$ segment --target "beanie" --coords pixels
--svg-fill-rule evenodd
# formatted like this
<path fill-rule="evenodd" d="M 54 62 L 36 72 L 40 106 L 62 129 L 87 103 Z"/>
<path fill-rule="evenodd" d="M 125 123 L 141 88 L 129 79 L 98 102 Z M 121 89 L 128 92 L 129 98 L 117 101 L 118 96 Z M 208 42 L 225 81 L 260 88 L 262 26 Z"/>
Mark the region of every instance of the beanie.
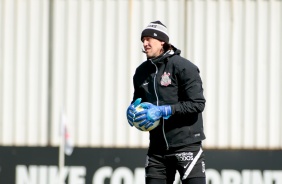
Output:
<path fill-rule="evenodd" d="M 167 43 L 169 43 L 169 39 L 167 27 L 159 21 L 155 21 L 153 22 L 152 22 L 142 31 L 141 36 L 141 42 L 143 38 L 144 37 L 151 37 Z"/>

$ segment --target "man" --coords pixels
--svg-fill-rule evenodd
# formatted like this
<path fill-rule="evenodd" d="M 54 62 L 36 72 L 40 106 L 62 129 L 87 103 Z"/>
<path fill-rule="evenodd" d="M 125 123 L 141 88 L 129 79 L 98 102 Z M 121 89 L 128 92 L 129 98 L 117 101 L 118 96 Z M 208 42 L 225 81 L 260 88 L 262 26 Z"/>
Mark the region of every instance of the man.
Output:
<path fill-rule="evenodd" d="M 180 50 L 176 49 L 173 45 L 169 44 L 169 37 L 166 26 L 159 21 L 155 21 L 150 23 L 141 33 L 141 41 L 143 42 L 144 52 L 147 56 L 147 60 L 137 67 L 133 78 L 134 90 L 133 103 L 127 108 L 127 116 L 129 124 L 132 126 L 134 121 L 140 122 L 139 126 L 151 127 L 157 120 L 161 120 L 159 126 L 150 131 L 150 143 L 147 155 L 146 169 L 146 184 L 172 184 L 175 178 L 176 170 L 180 175 L 183 184 L 205 184 L 205 162 L 202 147 L 202 142 L 205 138 L 203 127 L 202 113 L 205 106 L 205 99 L 203 95 L 203 89 L 198 67 L 186 59 L 180 56 Z M 138 113 L 135 109 L 136 105 L 141 105 L 145 110 Z"/>

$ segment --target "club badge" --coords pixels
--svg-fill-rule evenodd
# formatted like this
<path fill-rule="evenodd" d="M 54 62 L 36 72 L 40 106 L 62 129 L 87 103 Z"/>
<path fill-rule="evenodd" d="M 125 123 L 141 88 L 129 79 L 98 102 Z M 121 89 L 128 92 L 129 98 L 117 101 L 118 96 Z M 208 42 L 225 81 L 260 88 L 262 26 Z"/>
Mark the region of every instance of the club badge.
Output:
<path fill-rule="evenodd" d="M 164 73 L 161 77 L 161 85 L 163 86 L 167 86 L 171 84 L 171 79 L 169 78 L 170 74 L 168 71 L 168 73 L 164 72 Z"/>

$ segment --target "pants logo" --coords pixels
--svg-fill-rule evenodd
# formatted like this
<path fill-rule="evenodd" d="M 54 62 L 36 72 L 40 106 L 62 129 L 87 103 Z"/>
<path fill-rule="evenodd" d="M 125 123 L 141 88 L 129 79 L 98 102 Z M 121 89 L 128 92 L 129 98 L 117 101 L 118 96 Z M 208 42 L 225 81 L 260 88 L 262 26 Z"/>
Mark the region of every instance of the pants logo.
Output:
<path fill-rule="evenodd" d="M 179 153 L 175 155 L 178 161 L 192 161 L 193 159 L 193 153 L 191 152 L 182 152 L 184 153 Z"/>

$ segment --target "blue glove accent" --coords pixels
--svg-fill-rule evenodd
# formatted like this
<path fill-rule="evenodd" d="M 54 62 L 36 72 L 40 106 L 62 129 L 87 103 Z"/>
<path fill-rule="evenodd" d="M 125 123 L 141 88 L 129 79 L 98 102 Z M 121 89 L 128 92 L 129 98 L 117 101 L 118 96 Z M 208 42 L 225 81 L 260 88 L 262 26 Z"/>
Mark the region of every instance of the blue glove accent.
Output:
<path fill-rule="evenodd" d="M 162 113 L 162 117 L 165 119 L 167 119 L 171 116 L 172 112 L 171 106 L 169 105 L 164 105 L 162 106 L 158 106 L 158 107 Z"/>
<path fill-rule="evenodd" d="M 143 102 L 145 103 L 141 103 L 140 105 L 144 110 L 135 114 L 135 121 L 142 121 L 146 119 L 150 121 L 155 122 L 155 121 L 160 119 L 162 116 L 162 114 L 158 107 L 158 106 L 152 104 L 147 102 Z"/>
<path fill-rule="evenodd" d="M 140 123 L 139 122 L 139 127 L 141 127 L 145 125 L 145 129 L 147 129 L 154 125 L 155 120 L 154 122 L 153 122 L 149 120 L 146 119 L 144 120 Z"/>
<path fill-rule="evenodd" d="M 133 104 L 131 104 L 127 109 L 127 113 L 126 111 L 127 115 L 127 118 L 128 122 L 131 127 L 133 126 L 134 116 L 135 118 L 135 113 L 137 112 L 135 108 L 137 106 L 140 104 L 142 99 L 140 98 L 139 98 L 135 100 Z"/>
<path fill-rule="evenodd" d="M 152 126 L 154 122 L 158 120 L 162 117 L 165 119 L 168 119 L 171 115 L 172 111 L 171 110 L 171 106 L 168 105 L 158 106 L 152 104 L 147 102 L 144 102 L 139 105 L 142 106 L 144 110 L 135 114 L 135 121 L 140 121 L 142 122 L 138 125 L 140 126 L 147 125 L 144 127 L 148 126 L 148 127 Z"/>
<path fill-rule="evenodd" d="M 139 125 L 139 127 L 145 126 L 146 130 L 147 129 L 154 125 L 155 121 L 159 120 L 162 116 L 161 112 L 158 108 L 158 106 L 156 106 L 150 103 L 146 102 L 142 103 L 140 105 L 144 110 L 135 114 L 135 121 L 140 122 Z"/>

